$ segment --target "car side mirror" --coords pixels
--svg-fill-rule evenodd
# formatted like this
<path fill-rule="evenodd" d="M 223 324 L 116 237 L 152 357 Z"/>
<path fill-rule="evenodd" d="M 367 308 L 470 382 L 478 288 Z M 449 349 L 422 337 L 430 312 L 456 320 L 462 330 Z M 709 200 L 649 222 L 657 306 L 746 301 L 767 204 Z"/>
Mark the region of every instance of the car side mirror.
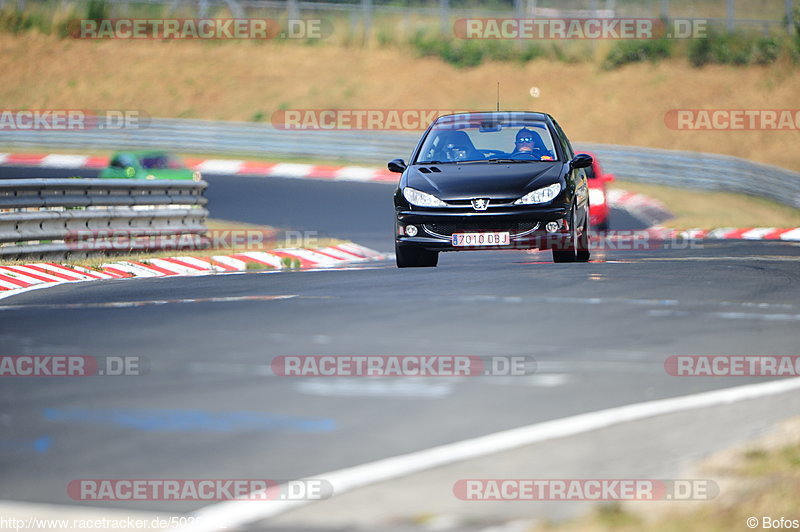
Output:
<path fill-rule="evenodd" d="M 584 168 L 591 166 L 593 161 L 592 157 L 587 154 L 577 154 L 570 162 L 571 169 Z"/>
<path fill-rule="evenodd" d="M 388 163 L 388 171 L 396 173 L 403 173 L 406 168 L 406 164 L 403 159 L 394 159 Z"/>
<path fill-rule="evenodd" d="M 615 177 L 614 175 L 609 173 L 610 174 L 605 174 L 603 175 L 603 179 L 606 183 L 610 183 L 615 181 Z"/>

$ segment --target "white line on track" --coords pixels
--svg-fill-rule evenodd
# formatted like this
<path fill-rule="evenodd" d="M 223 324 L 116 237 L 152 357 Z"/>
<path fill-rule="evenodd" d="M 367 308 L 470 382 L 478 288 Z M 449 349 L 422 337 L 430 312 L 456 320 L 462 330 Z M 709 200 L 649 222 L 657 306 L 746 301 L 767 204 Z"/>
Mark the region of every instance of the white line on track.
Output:
<path fill-rule="evenodd" d="M 721 405 L 778 394 L 800 389 L 800 377 L 711 391 L 679 397 L 633 404 L 530 425 L 444 445 L 313 476 L 308 478 L 324 479 L 330 482 L 336 495 L 369 485 L 452 463 L 484 456 L 539 442 L 583 433 L 624 423 L 676 412 Z M 267 519 L 312 502 L 305 500 L 275 500 L 263 502 L 244 500 L 212 504 L 193 513 L 195 524 L 180 529 L 194 532 L 220 530 L 224 527 L 233 527 Z"/>
<path fill-rule="evenodd" d="M 0 306 L 0 311 L 26 309 L 56 309 L 109 308 L 129 308 L 154 305 L 181 304 L 194 303 L 205 303 L 263 301 L 281 300 L 290 299 L 298 297 L 297 295 L 264 295 L 260 296 L 228 296 L 204 298 L 190 298 L 163 300 L 112 301 L 108 302 L 74 303 L 52 304 L 40 304 L 18 305 Z"/>
<path fill-rule="evenodd" d="M 661 310 L 653 309 L 646 312 L 649 316 L 658 318 L 671 317 L 693 317 L 693 319 L 699 317 L 716 319 L 770 321 L 774 322 L 779 321 L 800 321 L 800 314 L 780 313 L 763 313 L 765 314 L 742 312 L 697 312 L 674 310 Z"/>

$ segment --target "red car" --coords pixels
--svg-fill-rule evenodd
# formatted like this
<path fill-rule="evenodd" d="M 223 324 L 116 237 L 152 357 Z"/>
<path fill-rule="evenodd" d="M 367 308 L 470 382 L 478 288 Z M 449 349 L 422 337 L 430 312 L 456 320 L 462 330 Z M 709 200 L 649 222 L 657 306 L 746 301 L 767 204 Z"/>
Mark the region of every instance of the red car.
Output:
<path fill-rule="evenodd" d="M 599 231 L 607 231 L 609 228 L 610 209 L 607 202 L 607 184 L 613 182 L 615 178 L 613 174 L 604 174 L 601 168 L 596 155 L 589 152 L 583 152 L 593 157 L 593 164 L 585 169 L 588 179 L 590 202 L 590 223 L 593 228 Z"/>

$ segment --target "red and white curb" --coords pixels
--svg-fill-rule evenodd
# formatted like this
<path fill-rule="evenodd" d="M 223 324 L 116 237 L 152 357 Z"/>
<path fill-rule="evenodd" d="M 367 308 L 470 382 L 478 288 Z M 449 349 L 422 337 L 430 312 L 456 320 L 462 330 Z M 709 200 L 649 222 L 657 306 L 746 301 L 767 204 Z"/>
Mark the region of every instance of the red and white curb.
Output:
<path fill-rule="evenodd" d="M 631 193 L 620 189 L 610 189 L 607 194 L 608 201 L 610 206 L 625 210 L 636 216 L 654 222 L 646 231 L 650 237 L 660 239 L 722 240 L 723 239 L 767 240 L 800 241 L 800 228 L 786 228 L 766 227 L 699 229 L 679 230 L 667 228 L 657 225 L 663 220 L 672 216 L 665 205 L 658 200 L 642 194 Z"/>
<path fill-rule="evenodd" d="M 189 168 L 204 173 L 226 175 L 243 175 L 261 177 L 275 177 L 345 181 L 395 183 L 399 180 L 399 175 L 380 168 L 356 166 L 333 166 L 293 163 L 276 163 L 240 160 L 220 159 L 203 159 L 185 158 L 184 161 Z M 36 154 L 0 153 L 0 166 L 23 166 L 47 168 L 78 169 L 101 169 L 108 166 L 109 158 L 100 156 L 57 154 Z"/>
<path fill-rule="evenodd" d="M 606 195 L 608 204 L 611 207 L 628 211 L 630 214 L 642 220 L 650 225 L 661 223 L 674 216 L 663 203 L 656 199 L 642 194 L 632 193 L 619 189 L 613 188 L 608 190 Z"/>
<path fill-rule="evenodd" d="M 63 283 L 109 279 L 178 276 L 247 271 L 250 264 L 275 270 L 331 268 L 372 261 L 385 260 L 387 256 L 358 244 L 345 243 L 317 249 L 277 249 L 266 251 L 251 251 L 233 254 L 197 257 L 193 256 L 180 256 L 164 258 L 149 258 L 138 261 L 122 261 L 103 264 L 98 270 L 80 266 L 45 262 L 17 265 L 0 266 L 0 291 L 7 295 L 9 291 L 23 290 L 35 286 L 49 286 Z"/>
<path fill-rule="evenodd" d="M 712 240 L 721 239 L 766 240 L 800 241 L 800 227 L 796 228 L 777 228 L 773 227 L 763 228 L 729 228 L 677 230 L 673 229 L 663 228 L 657 226 L 650 229 L 656 234 L 669 238 L 678 238 L 699 240 L 704 239 Z"/>

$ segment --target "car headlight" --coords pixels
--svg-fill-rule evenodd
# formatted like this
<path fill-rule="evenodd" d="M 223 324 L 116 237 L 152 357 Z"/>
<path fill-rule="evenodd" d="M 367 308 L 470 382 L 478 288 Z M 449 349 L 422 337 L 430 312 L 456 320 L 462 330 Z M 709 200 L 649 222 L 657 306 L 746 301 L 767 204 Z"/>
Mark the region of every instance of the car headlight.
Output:
<path fill-rule="evenodd" d="M 603 189 L 593 189 L 589 188 L 589 194 L 590 204 L 595 205 L 601 205 L 605 203 L 605 195 Z"/>
<path fill-rule="evenodd" d="M 562 189 L 561 182 L 535 190 L 518 199 L 514 203 L 515 205 L 538 204 L 549 202 L 558 196 Z"/>
<path fill-rule="evenodd" d="M 444 207 L 448 205 L 445 202 L 430 194 L 408 187 L 404 187 L 403 194 L 404 198 L 410 203 L 416 206 L 423 207 Z"/>

